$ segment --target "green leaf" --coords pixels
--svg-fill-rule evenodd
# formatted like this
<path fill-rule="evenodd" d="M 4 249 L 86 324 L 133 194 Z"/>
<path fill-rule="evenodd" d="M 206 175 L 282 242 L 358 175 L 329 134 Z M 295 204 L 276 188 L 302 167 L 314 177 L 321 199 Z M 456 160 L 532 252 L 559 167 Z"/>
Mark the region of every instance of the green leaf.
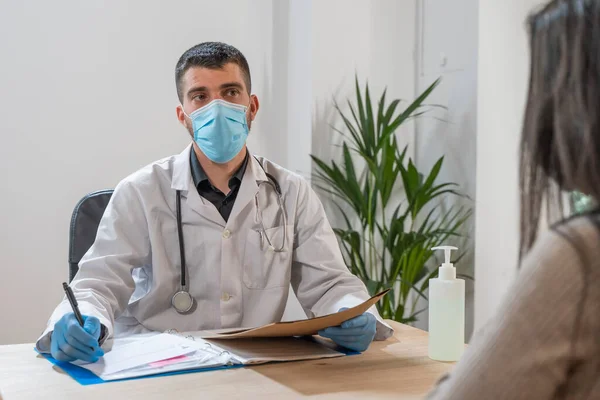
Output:
<path fill-rule="evenodd" d="M 439 174 L 441 168 L 445 157 L 441 157 L 432 168 L 424 184 L 422 185 L 426 188 L 428 188 L 432 186 L 435 180 Z"/>
<path fill-rule="evenodd" d="M 380 188 L 379 192 L 381 196 L 382 208 L 386 208 L 390 199 L 399 171 L 399 169 L 396 163 L 395 150 L 396 152 L 395 143 L 395 139 L 382 147 L 381 164 L 376 176 L 377 184 Z"/>
<path fill-rule="evenodd" d="M 395 100 L 390 103 L 390 104 L 384 116 L 383 117 L 382 125 L 386 126 L 387 128 L 389 125 L 389 123 L 394 114 L 397 107 L 400 103 L 400 100 Z"/>
<path fill-rule="evenodd" d="M 368 293 L 372 296 L 376 294 L 380 291 L 381 285 L 381 283 L 373 280 L 369 280 L 365 282 L 366 288 L 367 286 Z"/>
<path fill-rule="evenodd" d="M 365 142 L 368 142 L 368 148 L 373 152 L 371 153 L 374 158 L 376 157 L 376 152 L 372 150 L 377 147 L 377 141 L 375 129 L 375 123 L 369 89 L 368 82 L 365 89 L 365 98 L 366 118 L 365 122 L 366 124 L 363 128 L 363 137 L 365 138 Z"/>
<path fill-rule="evenodd" d="M 439 84 L 442 80 L 439 78 L 431 85 L 397 117 L 394 121 L 389 124 L 389 129 L 382 138 L 382 140 L 386 137 L 390 135 L 415 112 L 418 108 L 422 107 L 423 103 L 427 98 Z"/>
<path fill-rule="evenodd" d="M 378 142 L 380 138 L 382 133 L 382 128 L 384 125 L 384 118 L 383 120 L 384 115 L 385 101 L 387 90 L 387 88 L 385 88 L 379 101 L 378 107 L 377 118 L 377 136 Z"/>
<path fill-rule="evenodd" d="M 394 123 L 390 124 L 393 126 L 396 123 L 401 123 L 408 117 L 414 113 L 414 111 L 421 107 L 423 103 L 429 96 L 433 91 L 441 82 L 441 78 L 439 78 L 431 84 L 428 88 L 411 103 L 397 119 Z"/>
<path fill-rule="evenodd" d="M 429 222 L 433 214 L 437 211 L 437 207 L 433 207 L 430 211 L 425 219 L 421 225 L 418 231 L 419 234 L 425 234 L 427 230 L 428 231 L 431 229 L 427 229 L 430 227 Z M 436 221 L 432 222 L 435 223 L 435 222 Z"/>
<path fill-rule="evenodd" d="M 362 140 L 362 137 L 360 133 L 361 127 L 358 122 L 356 128 L 349 119 L 345 115 L 336 104 L 336 109 L 344 124 L 350 133 L 355 146 L 360 149 L 363 153 L 367 154 L 367 150 L 368 150 Z M 351 104 L 348 103 L 350 107 L 352 115 L 354 115 L 354 110 Z"/>
<path fill-rule="evenodd" d="M 403 150 L 401 154 L 398 149 L 396 159 L 396 161 L 398 164 L 399 168 L 402 168 L 403 166 L 405 157 L 408 149 L 408 145 L 406 145 Z"/>
<path fill-rule="evenodd" d="M 356 75 L 355 80 L 356 94 L 358 113 L 359 111 L 360 120 L 359 118 L 360 123 L 358 124 L 364 136 L 364 132 L 366 125 L 365 119 L 365 114 L 362 97 L 358 80 L 358 78 Z M 365 149 L 368 154 L 368 149 L 365 142 Z"/>
<path fill-rule="evenodd" d="M 346 223 L 347 229 L 352 229 L 352 225 L 348 216 L 344 209 L 337 203 L 332 203 L 336 206 L 342 215 Z"/>
<path fill-rule="evenodd" d="M 355 182 L 357 181 L 353 161 L 351 157 L 350 152 L 346 143 L 343 143 L 343 148 L 344 162 L 346 170 L 346 175 L 351 182 Z"/>

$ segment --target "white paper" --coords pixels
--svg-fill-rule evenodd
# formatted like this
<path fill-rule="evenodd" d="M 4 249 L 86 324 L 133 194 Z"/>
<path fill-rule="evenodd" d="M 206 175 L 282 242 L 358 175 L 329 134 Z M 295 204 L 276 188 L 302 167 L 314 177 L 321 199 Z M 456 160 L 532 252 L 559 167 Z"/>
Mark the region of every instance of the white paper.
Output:
<path fill-rule="evenodd" d="M 191 369 L 220 367 L 231 364 L 239 364 L 233 361 L 229 353 L 225 353 L 218 355 L 205 353 L 201 350 L 190 355 L 187 360 L 164 366 L 159 367 L 155 367 L 148 365 L 142 366 L 108 375 L 102 375 L 101 378 L 106 381 L 138 377 L 159 374 L 176 371 L 182 371 Z"/>
<path fill-rule="evenodd" d="M 89 370 L 100 377 L 111 375 L 123 371 L 155 362 L 196 352 L 202 348 L 202 344 L 176 335 L 166 334 L 161 334 L 146 338 L 142 338 L 126 345 L 120 346 L 116 343 L 110 352 L 108 352 L 95 363 L 79 365 L 83 368 Z"/>

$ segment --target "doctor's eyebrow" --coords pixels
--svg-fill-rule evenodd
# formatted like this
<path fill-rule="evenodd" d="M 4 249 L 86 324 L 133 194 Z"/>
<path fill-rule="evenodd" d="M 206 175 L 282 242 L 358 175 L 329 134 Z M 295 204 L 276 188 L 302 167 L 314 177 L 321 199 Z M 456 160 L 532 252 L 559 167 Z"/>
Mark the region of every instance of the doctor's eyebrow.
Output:
<path fill-rule="evenodd" d="M 202 87 L 194 87 L 188 90 L 187 92 L 187 96 L 190 97 L 194 94 L 198 93 L 199 92 L 207 92 L 208 90 L 209 89 L 205 86 L 200 86 Z"/>
<path fill-rule="evenodd" d="M 240 90 L 244 90 L 244 89 L 243 85 L 237 82 L 228 82 L 230 83 L 225 83 L 221 85 L 220 86 L 220 90 L 228 89 L 232 88 L 236 88 Z"/>

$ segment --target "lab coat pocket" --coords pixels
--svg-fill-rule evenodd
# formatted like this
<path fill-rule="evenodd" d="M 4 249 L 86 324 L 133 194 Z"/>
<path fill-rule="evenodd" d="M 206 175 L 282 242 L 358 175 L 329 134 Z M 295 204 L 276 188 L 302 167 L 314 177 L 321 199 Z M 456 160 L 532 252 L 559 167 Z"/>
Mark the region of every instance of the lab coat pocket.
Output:
<path fill-rule="evenodd" d="M 267 289 L 281 287 L 286 287 L 290 284 L 292 252 L 293 246 L 292 240 L 293 236 L 293 226 L 268 228 L 263 233 L 261 230 L 251 229 L 248 233 L 245 248 L 243 263 L 243 280 L 245 285 L 250 289 Z M 267 236 L 273 246 L 270 246 Z M 283 244 L 283 249 L 279 251 L 282 246 Z"/>

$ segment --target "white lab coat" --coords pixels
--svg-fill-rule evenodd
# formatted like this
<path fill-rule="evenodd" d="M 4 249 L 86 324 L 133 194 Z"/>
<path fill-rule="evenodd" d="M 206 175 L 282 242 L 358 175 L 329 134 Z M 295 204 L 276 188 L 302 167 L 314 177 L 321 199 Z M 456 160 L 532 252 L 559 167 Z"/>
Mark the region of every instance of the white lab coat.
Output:
<path fill-rule="evenodd" d="M 362 282 L 347 270 L 336 239 L 317 195 L 303 178 L 265 159 L 250 158 L 229 220 L 225 222 L 213 204 L 200 196 L 193 184 L 190 165 L 191 144 L 182 153 L 151 164 L 131 175 L 118 184 L 99 226 L 95 242 L 80 262 L 80 269 L 71 284 L 82 314 L 95 316 L 107 327 L 109 337 L 172 329 L 191 331 L 237 327 L 254 327 L 282 320 L 291 284 L 302 306 L 309 316 L 320 316 L 335 312 L 342 306 L 351 307 L 369 298 Z M 190 294 L 196 299 L 197 307 L 189 315 L 180 315 L 171 305 L 171 298 L 180 288 L 180 260 L 176 219 L 176 190 L 181 190 L 183 231 Z M 73 312 L 64 298 L 53 313 L 37 344 L 39 351 L 49 351 L 50 335 L 56 322 L 66 313 Z M 275 247 L 280 246 L 284 234 L 286 239 L 285 252 L 269 252 L 266 240 L 261 238 L 255 198 L 256 193 L 264 226 Z M 284 227 L 275 191 L 270 185 L 256 183 L 268 180 L 265 170 L 277 180 L 281 188 L 288 225 Z M 378 316 L 377 339 L 385 339 L 393 333 L 373 308 L 370 312 Z"/>

